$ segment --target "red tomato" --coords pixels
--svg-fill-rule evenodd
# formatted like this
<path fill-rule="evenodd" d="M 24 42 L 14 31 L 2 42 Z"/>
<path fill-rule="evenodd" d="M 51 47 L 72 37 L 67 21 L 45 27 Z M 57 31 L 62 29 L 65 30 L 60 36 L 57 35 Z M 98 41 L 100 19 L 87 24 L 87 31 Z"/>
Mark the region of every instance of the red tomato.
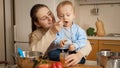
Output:
<path fill-rule="evenodd" d="M 39 63 L 38 68 L 50 68 L 49 64 L 40 64 Z"/>
<path fill-rule="evenodd" d="M 57 68 L 55 63 L 54 62 L 51 66 L 51 68 Z"/>
<path fill-rule="evenodd" d="M 52 68 L 63 68 L 61 62 L 56 62 L 52 64 L 51 67 Z"/>

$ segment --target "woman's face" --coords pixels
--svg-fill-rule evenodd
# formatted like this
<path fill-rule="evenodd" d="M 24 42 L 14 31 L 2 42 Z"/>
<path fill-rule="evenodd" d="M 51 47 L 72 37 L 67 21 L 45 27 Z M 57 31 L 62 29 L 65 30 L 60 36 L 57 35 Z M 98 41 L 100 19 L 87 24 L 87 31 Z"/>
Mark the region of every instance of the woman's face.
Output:
<path fill-rule="evenodd" d="M 38 22 L 36 22 L 37 27 L 43 27 L 45 29 L 49 29 L 53 24 L 53 19 L 54 17 L 52 13 L 47 7 L 42 7 L 44 8 L 40 8 L 36 14 L 36 15 Z"/>

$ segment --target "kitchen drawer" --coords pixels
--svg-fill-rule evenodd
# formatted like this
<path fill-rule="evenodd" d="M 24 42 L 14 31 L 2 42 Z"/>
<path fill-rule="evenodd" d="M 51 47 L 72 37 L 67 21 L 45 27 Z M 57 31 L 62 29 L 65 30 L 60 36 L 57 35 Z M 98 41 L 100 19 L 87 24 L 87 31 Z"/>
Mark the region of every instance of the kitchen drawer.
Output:
<path fill-rule="evenodd" d="M 104 49 L 110 49 L 112 51 L 116 52 L 120 52 L 120 40 L 99 40 L 99 50 Z"/>

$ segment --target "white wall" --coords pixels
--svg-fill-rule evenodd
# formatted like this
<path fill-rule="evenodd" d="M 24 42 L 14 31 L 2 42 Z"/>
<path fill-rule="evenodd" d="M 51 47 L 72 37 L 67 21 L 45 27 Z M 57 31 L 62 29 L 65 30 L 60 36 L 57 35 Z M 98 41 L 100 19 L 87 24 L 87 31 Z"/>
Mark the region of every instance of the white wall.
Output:
<path fill-rule="evenodd" d="M 4 37 L 4 17 L 3 12 L 4 14 L 3 9 L 3 0 L 0 0 L 0 61 L 4 61 L 5 59 L 5 50 Z"/>
<path fill-rule="evenodd" d="M 15 0 L 15 23 L 16 23 L 14 32 L 15 34 L 14 33 L 15 37 L 15 41 L 20 41 L 24 42 L 22 41 L 27 42 L 29 41 L 29 35 L 31 32 L 31 24 L 30 11 L 33 5 L 38 4 L 45 4 L 50 8 L 53 13 L 55 13 L 55 9 L 53 8 L 57 7 L 55 5 L 55 0 L 51 1 L 47 0 Z"/>
<path fill-rule="evenodd" d="M 5 27 L 6 31 L 5 29 L 6 33 L 5 31 L 6 41 L 6 55 L 7 61 L 9 61 L 12 65 L 13 61 L 14 49 L 14 47 L 13 42 L 14 44 L 13 35 L 13 21 L 12 8 L 12 0 L 4 0 L 5 2 Z"/>
<path fill-rule="evenodd" d="M 105 28 L 106 34 L 111 33 L 120 33 L 120 4 L 116 4 L 112 5 L 98 5 L 96 6 L 99 10 L 99 15 L 98 16 L 92 15 L 90 11 L 95 7 L 95 5 L 81 5 L 83 6 L 77 5 L 78 10 L 77 8 L 77 22 L 82 28 L 87 29 L 88 27 L 92 27 L 96 28 L 95 23 L 97 21 L 97 17 L 104 22 L 104 26 Z"/>

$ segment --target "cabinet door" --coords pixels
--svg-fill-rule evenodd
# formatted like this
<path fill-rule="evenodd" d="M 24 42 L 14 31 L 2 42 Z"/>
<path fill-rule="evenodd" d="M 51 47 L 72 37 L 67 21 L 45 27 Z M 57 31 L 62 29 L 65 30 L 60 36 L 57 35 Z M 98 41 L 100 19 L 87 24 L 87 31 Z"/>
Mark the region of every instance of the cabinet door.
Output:
<path fill-rule="evenodd" d="M 109 49 L 114 52 L 120 52 L 120 40 L 100 40 L 99 43 L 99 50 L 104 49 Z"/>
<path fill-rule="evenodd" d="M 88 55 L 87 60 L 96 60 L 97 55 L 96 54 L 98 51 L 98 40 L 89 40 L 91 44 L 92 48 L 92 50 L 90 54 Z"/>

